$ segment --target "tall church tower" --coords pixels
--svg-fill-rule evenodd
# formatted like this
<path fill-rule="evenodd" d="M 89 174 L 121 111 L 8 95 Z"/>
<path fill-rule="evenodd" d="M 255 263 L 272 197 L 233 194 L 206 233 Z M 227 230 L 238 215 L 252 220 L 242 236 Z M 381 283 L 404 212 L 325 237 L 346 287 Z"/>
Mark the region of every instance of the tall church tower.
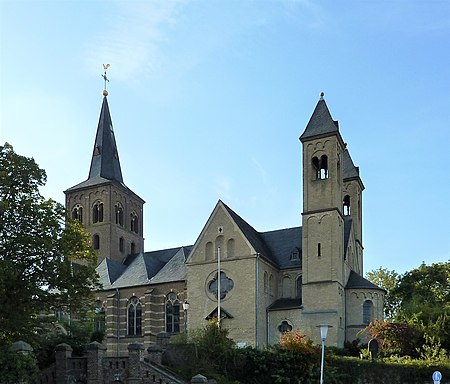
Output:
<path fill-rule="evenodd" d="M 107 99 L 108 92 L 104 90 L 103 99 L 97 131 L 95 139 L 88 179 L 64 191 L 66 198 L 66 207 L 73 219 L 78 219 L 91 234 L 93 247 L 97 252 L 99 264 L 103 259 L 108 258 L 121 262 L 127 254 L 138 253 L 144 251 L 143 224 L 143 206 L 145 202 L 136 194 L 124 184 L 123 180 L 115 137 Z"/>
<path fill-rule="evenodd" d="M 361 229 L 360 220 L 355 231 L 349 215 L 351 211 L 360 218 L 362 184 L 339 131 L 338 122 L 333 120 L 322 95 L 300 139 L 303 146 L 303 207 L 302 222 L 303 308 L 303 315 L 309 324 L 327 323 L 333 327 L 329 337 L 330 344 L 343 345 L 345 338 L 345 289 L 350 273 L 355 267 L 346 262 L 346 249 L 350 235 L 349 231 L 355 232 L 361 244 Z M 359 200 L 359 207 L 353 209 L 349 204 Z M 361 246 L 361 260 L 354 262 L 355 266 L 362 263 L 362 244 Z M 360 274 L 363 266 L 355 272 Z"/>

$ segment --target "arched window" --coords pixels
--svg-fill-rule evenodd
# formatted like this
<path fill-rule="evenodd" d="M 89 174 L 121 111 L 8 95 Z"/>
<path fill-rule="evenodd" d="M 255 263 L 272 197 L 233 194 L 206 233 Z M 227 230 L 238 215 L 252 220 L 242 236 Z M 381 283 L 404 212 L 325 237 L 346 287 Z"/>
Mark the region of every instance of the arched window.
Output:
<path fill-rule="evenodd" d="M 274 287 L 273 276 L 272 273 L 269 277 L 269 292 L 270 296 L 274 296 Z"/>
<path fill-rule="evenodd" d="M 180 303 L 177 294 L 171 291 L 166 297 L 166 304 L 165 308 L 166 312 L 166 332 L 171 333 L 176 333 L 180 332 Z"/>
<path fill-rule="evenodd" d="M 296 280 L 296 298 L 300 299 L 302 304 L 302 276 L 299 276 Z"/>
<path fill-rule="evenodd" d="M 290 298 L 291 296 L 291 280 L 290 276 L 284 276 L 282 282 L 282 297 L 286 298 Z"/>
<path fill-rule="evenodd" d="M 350 201 L 350 196 L 346 194 L 343 200 L 343 213 L 345 216 L 349 216 L 351 214 Z"/>
<path fill-rule="evenodd" d="M 131 242 L 131 248 L 130 252 L 131 254 L 135 254 L 136 252 L 136 246 L 134 242 Z"/>
<path fill-rule="evenodd" d="M 235 249 L 235 240 L 233 239 L 229 239 L 227 242 L 227 258 L 232 258 L 234 257 Z"/>
<path fill-rule="evenodd" d="M 314 171 L 315 179 L 317 180 L 322 179 L 326 179 L 329 177 L 328 166 L 328 159 L 327 155 L 322 155 L 319 160 L 316 156 L 312 158 L 312 166 Z"/>
<path fill-rule="evenodd" d="M 104 307 L 101 301 L 97 300 L 95 304 L 94 313 L 94 331 L 97 332 L 104 332 L 105 330 L 105 316 L 106 312 Z"/>
<path fill-rule="evenodd" d="M 103 222 L 103 203 L 100 201 L 96 201 L 93 206 L 92 212 L 93 214 L 93 223 L 102 222 Z"/>
<path fill-rule="evenodd" d="M 213 243 L 211 242 L 207 242 L 205 246 L 205 260 L 213 260 Z"/>
<path fill-rule="evenodd" d="M 124 243 L 124 239 L 125 238 L 121 237 L 119 239 L 119 251 L 123 253 L 125 249 Z"/>
<path fill-rule="evenodd" d="M 130 229 L 132 232 L 139 233 L 139 222 L 137 214 L 133 211 L 130 216 Z"/>
<path fill-rule="evenodd" d="M 124 213 L 122 205 L 120 203 L 116 203 L 115 208 L 115 223 L 120 226 L 123 227 L 123 223 L 124 223 L 123 219 L 124 217 Z"/>
<path fill-rule="evenodd" d="M 363 304 L 363 323 L 365 324 L 369 324 L 372 322 L 373 318 L 373 302 L 370 300 L 366 300 Z"/>
<path fill-rule="evenodd" d="M 268 276 L 267 272 L 264 272 L 263 279 L 263 285 L 264 293 L 267 294 L 268 292 Z"/>
<path fill-rule="evenodd" d="M 138 298 L 133 296 L 129 301 L 127 311 L 128 335 L 137 336 L 142 334 L 142 307 Z"/>
<path fill-rule="evenodd" d="M 81 223 L 83 222 L 83 209 L 81 205 L 79 204 L 78 204 L 74 206 L 72 210 L 72 219 L 77 220 Z"/>
<path fill-rule="evenodd" d="M 224 236 L 220 235 L 216 237 L 215 242 L 215 251 L 216 259 L 218 256 L 218 250 L 220 247 L 220 255 L 221 259 L 223 259 L 227 256 L 225 255 L 224 254 L 224 246 L 223 248 L 224 240 Z"/>
<path fill-rule="evenodd" d="M 100 239 L 98 234 L 94 234 L 96 235 L 93 235 L 92 241 L 92 245 L 94 250 L 99 250 L 100 248 Z"/>

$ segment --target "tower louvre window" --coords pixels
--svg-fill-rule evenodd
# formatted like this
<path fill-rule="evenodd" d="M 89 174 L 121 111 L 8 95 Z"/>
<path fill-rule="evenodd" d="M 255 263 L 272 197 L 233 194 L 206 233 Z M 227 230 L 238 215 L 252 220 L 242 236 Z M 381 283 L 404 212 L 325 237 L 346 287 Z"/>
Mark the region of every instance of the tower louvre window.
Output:
<path fill-rule="evenodd" d="M 349 195 L 345 195 L 345 196 L 343 200 L 343 213 L 345 216 L 349 216 L 351 214 L 350 197 Z"/>
<path fill-rule="evenodd" d="M 98 201 L 94 203 L 92 212 L 93 214 L 93 223 L 102 222 L 103 222 L 103 202 L 99 201 Z"/>
<path fill-rule="evenodd" d="M 328 159 L 327 155 L 322 155 L 319 160 L 316 156 L 312 158 L 312 166 L 314 171 L 315 179 L 317 180 L 321 180 L 326 179 L 329 177 L 328 164 Z"/>
<path fill-rule="evenodd" d="M 121 204 L 119 203 L 118 202 L 115 206 L 115 220 L 116 224 L 122 227 L 123 227 L 124 218 L 123 215 L 123 208 Z"/>
<path fill-rule="evenodd" d="M 319 258 L 321 255 L 321 243 L 318 243 L 317 246 L 317 254 Z"/>
<path fill-rule="evenodd" d="M 72 210 L 72 219 L 77 220 L 81 223 L 83 222 L 83 208 L 80 204 L 76 204 Z"/>
<path fill-rule="evenodd" d="M 130 216 L 130 229 L 131 231 L 136 233 L 137 235 L 139 232 L 139 224 L 138 215 L 133 211 Z"/>

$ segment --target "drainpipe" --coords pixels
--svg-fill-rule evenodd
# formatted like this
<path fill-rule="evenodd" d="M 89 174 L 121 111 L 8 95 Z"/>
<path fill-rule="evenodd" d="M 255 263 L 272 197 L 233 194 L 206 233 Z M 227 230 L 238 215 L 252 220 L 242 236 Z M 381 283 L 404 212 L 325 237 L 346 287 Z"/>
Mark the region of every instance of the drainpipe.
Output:
<path fill-rule="evenodd" d="M 256 312 L 255 321 L 255 347 L 258 348 L 259 346 L 259 332 L 258 328 L 259 324 L 259 260 L 260 254 L 256 252 L 256 261 L 255 270 L 256 268 L 255 275 L 256 280 L 255 289 L 255 308 Z"/>
<path fill-rule="evenodd" d="M 266 310 L 266 341 L 268 347 L 270 344 L 270 313 L 268 307 Z"/>
<path fill-rule="evenodd" d="M 119 352 L 120 330 L 119 325 L 120 327 L 120 292 L 118 288 L 116 288 L 117 304 L 117 308 L 116 327 L 116 357 L 119 357 Z"/>

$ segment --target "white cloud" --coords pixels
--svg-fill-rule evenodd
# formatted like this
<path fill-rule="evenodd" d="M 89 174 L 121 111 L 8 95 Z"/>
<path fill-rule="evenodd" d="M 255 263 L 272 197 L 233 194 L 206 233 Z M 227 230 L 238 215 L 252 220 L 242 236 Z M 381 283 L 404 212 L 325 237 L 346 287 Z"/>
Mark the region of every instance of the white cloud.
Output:
<path fill-rule="evenodd" d="M 123 81 L 137 81 L 141 78 L 153 73 L 161 66 L 161 46 L 166 41 L 165 28 L 175 23 L 180 7 L 183 3 L 178 1 L 124 2 L 111 2 L 113 8 L 108 14 L 108 23 L 103 32 L 95 37 L 88 47 L 87 64 L 90 68 L 94 67 L 101 68 L 101 63 L 110 63 L 114 78 Z"/>

